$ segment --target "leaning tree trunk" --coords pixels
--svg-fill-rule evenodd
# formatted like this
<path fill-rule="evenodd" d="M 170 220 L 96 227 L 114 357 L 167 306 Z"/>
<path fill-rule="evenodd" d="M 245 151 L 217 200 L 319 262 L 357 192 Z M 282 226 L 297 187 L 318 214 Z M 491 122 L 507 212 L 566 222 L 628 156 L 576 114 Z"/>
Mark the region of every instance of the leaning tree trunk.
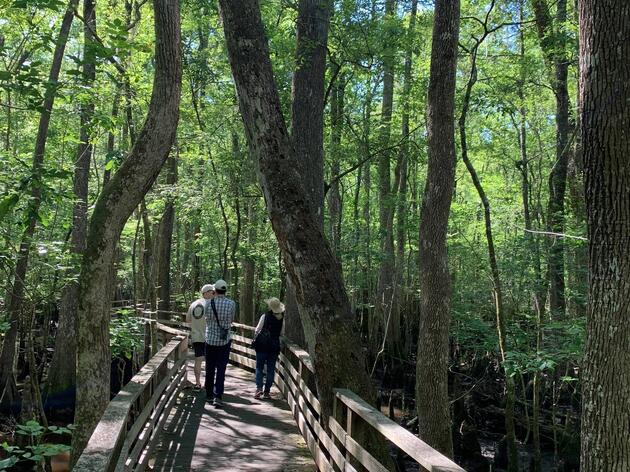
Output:
<path fill-rule="evenodd" d="M 630 442 L 627 435 L 630 422 L 630 351 L 627 346 L 630 335 L 630 175 L 630 108 L 630 41 L 630 7 L 625 0 L 580 0 L 581 133 L 585 168 L 589 247 L 589 297 L 587 319 L 587 339 L 584 359 L 581 448 L 581 471 L 586 472 L 622 472 L 630 469 Z"/>
<path fill-rule="evenodd" d="M 21 241 L 14 274 L 14 280 L 9 292 L 10 294 L 7 312 L 10 323 L 10 327 L 4 338 L 2 353 L 0 357 L 0 398 L 2 404 L 10 403 L 17 397 L 17 388 L 14 373 L 14 368 L 20 316 L 24 302 L 25 282 L 32 239 L 35 231 L 42 195 L 42 187 L 38 182 L 42 177 L 43 165 L 50 121 L 57 90 L 58 80 L 62 64 L 64 53 L 78 0 L 70 0 L 62 21 L 54 52 L 41 111 L 32 162 L 32 178 L 33 183 L 28 208 L 28 222 Z"/>
<path fill-rule="evenodd" d="M 74 408 L 74 390 L 76 382 L 75 363 L 67 361 L 75 357 L 76 345 L 76 312 L 78 289 L 78 282 L 73 280 L 68 282 L 62 293 L 58 328 L 56 334 L 54 354 L 50 365 L 47 389 L 47 403 L 57 398 L 67 403 L 70 408 Z M 89 129 L 94 113 L 94 103 L 91 97 L 88 102 L 81 105 L 80 128 L 80 143 L 77 149 L 73 182 L 75 198 L 73 213 L 71 244 L 71 252 L 76 259 L 77 267 L 85 248 L 87 232 L 87 206 L 89 173 L 93 147 L 90 141 Z M 96 13 L 93 0 L 84 0 L 83 8 L 84 32 L 83 85 L 89 88 L 94 82 L 96 75 L 95 51 Z M 79 271 L 75 269 L 69 275 Z"/>
<path fill-rule="evenodd" d="M 180 26 L 179 5 L 178 0 L 154 0 L 155 32 L 156 39 L 154 84 L 147 119 L 129 155 L 99 196 L 90 220 L 87 244 L 81 270 L 78 315 L 77 359 L 77 407 L 75 415 L 76 429 L 73 436 L 73 456 L 75 461 L 85 446 L 109 400 L 110 359 L 109 336 L 111 269 L 121 232 L 127 220 L 154 182 L 168 156 L 175 137 L 179 115 L 181 84 Z M 81 464 L 84 470 L 90 470 L 87 460 Z"/>
<path fill-rule="evenodd" d="M 292 145 L 282 114 L 279 96 L 274 81 L 268 46 L 257 0 L 221 0 L 220 4 L 229 57 L 249 146 L 258 163 L 258 169 L 271 223 L 281 249 L 287 270 L 296 289 L 296 294 L 310 328 L 309 348 L 313 357 L 318 390 L 324 421 L 332 414 L 333 387 L 349 387 L 366 398 L 373 399 L 374 395 L 359 346 L 360 341 L 341 274 L 341 268 L 326 240 L 319 219 L 308 200 L 308 192 L 296 170 L 298 157 Z"/>
<path fill-rule="evenodd" d="M 433 36 L 428 96 L 428 171 L 421 212 L 420 237 L 420 286 L 421 294 L 416 372 L 416 399 L 420 437 L 433 447 L 452 458 L 453 450 L 448 392 L 448 370 L 451 281 L 448 266 L 446 239 L 450 209 L 454 185 L 455 165 L 454 105 L 460 10 L 460 0 L 436 0 L 435 6 Z"/>
<path fill-rule="evenodd" d="M 291 136 L 294 149 L 301 158 L 296 161 L 297 169 L 305 185 L 306 195 L 315 215 L 319 228 L 323 229 L 324 184 L 323 155 L 323 120 L 326 60 L 328 32 L 330 17 L 330 5 L 320 0 L 299 0 L 298 5 L 296 48 L 296 68 L 293 79 L 293 90 L 291 115 L 292 129 Z M 289 277 L 286 282 L 287 290 L 287 310 L 292 316 L 287 317 L 285 330 L 287 336 L 295 342 L 303 345 L 311 336 L 308 332 L 311 328 L 307 325 L 308 317 L 303 315 L 302 310 L 295 292 L 295 287 Z"/>

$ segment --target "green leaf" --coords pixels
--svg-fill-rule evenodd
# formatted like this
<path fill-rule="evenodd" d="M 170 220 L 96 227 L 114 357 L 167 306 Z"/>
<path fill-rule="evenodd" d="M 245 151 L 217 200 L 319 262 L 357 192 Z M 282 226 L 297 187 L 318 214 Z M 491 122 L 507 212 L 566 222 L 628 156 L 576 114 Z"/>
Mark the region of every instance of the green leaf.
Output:
<path fill-rule="evenodd" d="M 14 193 L 4 197 L 0 202 L 0 220 L 2 220 L 11 209 L 16 205 L 19 200 L 19 195 Z"/>

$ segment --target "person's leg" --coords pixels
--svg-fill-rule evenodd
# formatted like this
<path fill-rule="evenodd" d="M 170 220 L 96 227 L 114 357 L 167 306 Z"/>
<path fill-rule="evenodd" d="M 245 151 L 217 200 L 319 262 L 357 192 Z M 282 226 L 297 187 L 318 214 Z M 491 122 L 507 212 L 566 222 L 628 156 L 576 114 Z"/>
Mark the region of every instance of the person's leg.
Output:
<path fill-rule="evenodd" d="M 202 363 L 204 357 L 200 357 L 196 357 L 194 363 L 194 371 L 196 383 L 195 384 L 196 386 L 200 386 L 201 384 L 200 380 Z"/>
<path fill-rule="evenodd" d="M 206 345 L 206 370 L 205 383 L 206 397 L 211 400 L 214 396 L 215 375 L 216 365 L 216 347 L 214 346 Z"/>
<path fill-rule="evenodd" d="M 195 385 L 196 389 L 200 389 L 201 383 L 200 381 L 201 373 L 202 362 L 205 356 L 205 343 L 195 342 L 193 345 L 195 358 L 194 365 Z"/>
<path fill-rule="evenodd" d="M 263 376 L 264 368 L 267 358 L 267 354 L 263 352 L 256 352 L 256 387 L 257 391 L 262 391 L 263 387 Z"/>
<path fill-rule="evenodd" d="M 277 359 L 277 355 L 270 354 L 267 359 L 266 366 L 267 364 L 267 369 L 265 387 L 264 393 L 268 395 L 270 393 L 271 387 L 273 383 L 275 375 L 275 367 Z"/>
<path fill-rule="evenodd" d="M 216 379 L 214 387 L 214 393 L 216 398 L 221 399 L 223 395 L 224 389 L 225 372 L 229 358 L 230 348 L 230 342 L 226 346 L 217 346 L 216 375 Z"/>

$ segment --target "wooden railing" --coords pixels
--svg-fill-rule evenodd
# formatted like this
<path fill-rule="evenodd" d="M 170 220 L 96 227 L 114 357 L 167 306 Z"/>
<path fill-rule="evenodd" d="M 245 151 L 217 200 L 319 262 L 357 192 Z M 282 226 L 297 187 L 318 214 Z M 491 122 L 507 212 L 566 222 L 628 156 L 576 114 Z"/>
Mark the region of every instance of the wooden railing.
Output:
<path fill-rule="evenodd" d="M 403 451 L 423 468 L 432 472 L 466 472 L 462 468 L 374 408 L 350 390 L 340 389 L 336 390 L 334 414 L 329 420 L 326 428 L 321 417 L 321 407 L 316 394 L 314 370 L 309 354 L 298 346 L 285 341 L 276 366 L 275 383 L 287 400 L 299 429 L 309 448 L 320 471 L 349 471 L 366 470 L 370 472 L 383 472 L 389 470 L 357 441 L 357 429 L 365 434 L 367 428 L 381 435 L 394 446 Z M 230 359 L 233 364 L 248 369 L 255 369 L 255 351 L 250 347 L 254 332 L 254 327 L 240 324 L 233 324 L 236 331 L 233 337 Z"/>
<path fill-rule="evenodd" d="M 144 470 L 153 450 L 157 443 L 158 436 L 186 380 L 186 361 L 188 353 L 188 336 L 186 332 L 157 323 L 158 334 L 163 346 L 142 368 L 108 405 L 101 419 L 73 470 L 82 472 L 139 471 Z"/>

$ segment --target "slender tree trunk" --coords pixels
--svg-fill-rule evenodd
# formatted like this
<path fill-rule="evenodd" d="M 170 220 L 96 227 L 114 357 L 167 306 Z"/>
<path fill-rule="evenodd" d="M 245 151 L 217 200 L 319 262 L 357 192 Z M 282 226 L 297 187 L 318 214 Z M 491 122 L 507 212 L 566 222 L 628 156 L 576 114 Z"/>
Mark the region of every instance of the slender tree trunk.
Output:
<path fill-rule="evenodd" d="M 78 290 L 78 281 L 69 281 L 62 292 L 58 327 L 56 335 L 55 348 L 49 371 L 47 395 L 64 395 L 72 408 L 74 404 L 74 392 L 76 377 L 75 364 L 67 360 L 75 357 L 76 345 L 76 313 Z M 80 130 L 80 142 L 78 146 L 74 172 L 74 191 L 75 197 L 70 250 L 76 260 L 77 266 L 85 249 L 87 233 L 87 206 L 89 173 L 93 148 L 89 132 L 94 113 L 94 102 L 91 100 L 81 105 Z M 84 34 L 83 85 L 87 88 L 91 87 L 96 77 L 95 45 L 94 34 L 96 30 L 96 15 L 93 0 L 83 0 Z M 77 269 L 69 272 L 78 272 Z"/>
<path fill-rule="evenodd" d="M 581 139 L 585 166 L 589 248 L 589 297 L 587 319 L 587 338 L 584 358 L 581 443 L 581 471 L 586 472 L 622 472 L 630 469 L 630 442 L 627 435 L 630 422 L 630 351 L 627 346 L 630 335 L 630 175 L 630 108 L 630 42 L 621 38 L 630 38 L 630 7 L 625 0 L 580 0 Z"/>
<path fill-rule="evenodd" d="M 280 100 L 275 86 L 267 42 L 257 0 L 220 0 L 220 7 L 231 67 L 238 92 L 239 105 L 245 126 L 247 139 L 252 153 L 257 158 L 259 174 L 271 223 L 281 249 L 286 268 L 296 289 L 297 298 L 307 322 L 308 345 L 314 361 L 317 385 L 324 421 L 331 415 L 335 387 L 348 387 L 369 399 L 375 398 L 360 350 L 356 349 L 360 342 L 341 275 L 341 269 L 323 234 L 319 216 L 309 203 L 308 188 L 304 185 L 297 170 L 298 155 L 289 137 L 281 110 Z"/>
<path fill-rule="evenodd" d="M 453 449 L 448 391 L 449 325 L 450 321 L 451 279 L 448 268 L 446 237 L 455 176 L 455 144 L 454 115 L 455 77 L 457 62 L 460 10 L 460 0 L 436 0 L 435 7 L 428 98 L 427 122 L 429 159 L 426 183 L 421 212 L 420 235 L 420 285 L 421 295 L 416 373 L 416 402 L 420 437 L 430 445 L 452 458 Z"/>
<path fill-rule="evenodd" d="M 345 85 L 343 76 L 339 75 L 333 87 L 330 100 L 331 115 L 330 160 L 332 160 L 331 169 L 331 183 L 328 193 L 328 203 L 330 226 L 330 241 L 334 253 L 339 257 L 340 253 L 341 221 L 341 197 L 339 185 L 339 179 L 334 178 L 339 175 L 340 169 L 341 140 L 344 110 L 344 93 Z"/>
<path fill-rule="evenodd" d="M 484 211 L 485 232 L 488 249 L 488 254 L 491 271 L 496 312 L 496 326 L 499 342 L 499 348 L 504 374 L 506 388 L 505 411 L 505 422 L 508 451 L 508 472 L 518 472 L 518 453 L 516 445 L 516 439 L 514 417 L 514 412 L 516 397 L 515 380 L 505 369 L 507 346 L 507 324 L 505 312 L 501 279 L 497 260 L 492 227 L 490 203 L 468 154 L 466 127 L 466 122 L 472 90 L 477 80 L 477 56 L 478 48 L 486 37 L 485 33 L 471 50 L 471 68 L 470 77 L 467 83 L 462 109 L 459 122 L 461 156 L 469 172 L 482 204 Z"/>
<path fill-rule="evenodd" d="M 112 159 L 115 149 L 115 133 L 113 129 L 108 132 L 107 149 L 107 155 L 108 159 Z M 112 105 L 112 111 L 111 113 L 112 121 L 116 121 L 119 113 L 120 99 L 121 94 L 120 89 L 117 89 L 114 97 L 114 101 Z M 103 180 L 103 187 L 107 184 L 111 176 L 111 170 L 106 168 L 104 171 Z"/>
<path fill-rule="evenodd" d="M 378 164 L 379 186 L 379 213 L 380 235 L 381 241 L 379 271 L 374 314 L 376 323 L 373 323 L 371 332 L 372 344 L 379 341 L 380 335 L 385 336 L 390 347 L 397 343 L 399 335 L 398 326 L 394 327 L 390 319 L 393 308 L 394 286 L 394 267 L 395 263 L 393 225 L 395 190 L 392 190 L 391 177 L 391 152 L 385 150 L 380 153 Z M 383 54 L 383 92 L 379 138 L 379 145 L 383 150 L 389 146 L 393 105 L 395 49 L 395 42 L 390 29 L 390 38 L 386 36 Z M 395 17 L 396 0 L 385 0 L 385 21 L 391 24 Z"/>
<path fill-rule="evenodd" d="M 568 164 L 570 155 L 569 135 L 571 130 L 569 118 L 568 70 L 569 62 L 566 52 L 565 25 L 567 14 L 567 0 L 557 0 L 556 5 L 556 17 L 552 20 L 546 0 L 533 0 L 534 13 L 542 50 L 545 55 L 548 64 L 553 67 L 554 73 L 551 80 L 556 98 L 556 159 L 549 178 L 549 198 L 547 210 L 547 224 L 549 232 L 563 233 L 565 220 L 564 205 Z M 550 311 L 553 315 L 562 317 L 565 312 L 566 304 L 565 297 L 564 254 L 564 243 L 563 238 L 555 238 L 549 246 L 548 267 Z"/>
<path fill-rule="evenodd" d="M 395 348 L 397 352 L 401 351 L 400 341 L 401 325 L 401 317 L 404 305 L 404 285 L 405 251 L 407 232 L 407 192 L 408 182 L 407 175 L 408 171 L 410 132 L 410 98 L 413 51 L 412 47 L 416 21 L 417 9 L 417 0 L 412 0 L 409 25 L 407 33 L 407 42 L 408 46 L 405 55 L 405 60 L 403 74 L 402 113 L 402 121 L 401 130 L 403 142 L 399 152 L 396 170 L 396 179 L 398 183 L 396 246 L 395 280 L 396 280 L 392 318 L 392 329 L 398 342 Z"/>
<path fill-rule="evenodd" d="M 298 172 L 304 182 L 307 193 L 306 196 L 316 218 L 319 228 L 323 230 L 324 185 L 323 154 L 323 122 L 326 60 L 328 33 L 330 18 L 330 2 L 318 0 L 298 0 L 296 48 L 296 68 L 293 78 L 293 86 L 291 116 L 292 129 L 291 134 L 292 144 L 297 154 L 302 157 L 296 162 Z M 305 332 L 311 328 L 304 324 L 308 319 L 298 301 L 300 297 L 295 292 L 296 288 L 288 277 L 286 283 L 287 312 L 295 315 L 299 312 L 300 316 L 288 316 L 285 322 L 287 335 L 297 343 L 303 345 L 311 335 Z"/>
<path fill-rule="evenodd" d="M 158 248 L 157 279 L 158 288 L 157 289 L 158 297 L 157 318 L 169 319 L 171 313 L 163 313 L 171 310 L 171 279 L 170 275 L 171 269 L 171 252 L 174 220 L 175 216 L 174 201 L 174 189 L 169 191 L 164 211 L 159 227 L 157 244 Z M 178 159 L 174 156 L 167 158 L 166 167 L 167 173 L 166 184 L 173 188 L 177 182 L 177 173 Z"/>
<path fill-rule="evenodd" d="M 27 212 L 28 222 L 20 243 L 13 279 L 13 283 L 8 294 L 9 301 L 7 307 L 7 311 L 10 327 L 4 338 L 2 352 L 0 356 L 0 403 L 5 404 L 13 402 L 17 395 L 17 390 L 14 372 L 19 323 L 24 301 L 25 283 L 32 240 L 35 230 L 42 197 L 42 173 L 49 126 L 58 85 L 58 81 L 68 37 L 74 16 L 74 11 L 78 0 L 70 0 L 62 21 L 54 52 L 41 111 L 32 162 L 32 184 Z"/>
<path fill-rule="evenodd" d="M 129 155 L 104 189 L 97 200 L 89 225 L 87 245 L 82 264 L 79 295 L 77 351 L 77 408 L 75 414 L 76 429 L 73 435 L 73 457 L 74 462 L 85 446 L 109 400 L 110 357 L 109 342 L 109 322 L 111 271 L 119 238 L 126 221 L 151 187 L 169 154 L 174 140 L 178 122 L 181 84 L 180 26 L 179 5 L 178 0 L 154 0 L 155 36 L 155 72 L 152 96 L 146 121 Z M 88 457 L 77 465 L 76 470 L 91 470 Z"/>

